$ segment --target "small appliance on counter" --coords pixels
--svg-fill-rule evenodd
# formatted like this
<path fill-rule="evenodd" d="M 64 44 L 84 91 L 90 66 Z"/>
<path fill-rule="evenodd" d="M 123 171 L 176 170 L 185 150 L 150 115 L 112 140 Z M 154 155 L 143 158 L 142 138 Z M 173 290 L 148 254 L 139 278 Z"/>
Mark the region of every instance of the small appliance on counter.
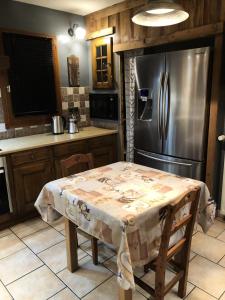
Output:
<path fill-rule="evenodd" d="M 58 116 L 53 116 L 52 119 L 52 133 L 55 134 L 62 134 L 64 133 L 64 129 L 66 125 L 66 121 L 64 117 L 57 115 Z"/>
<path fill-rule="evenodd" d="M 77 108 L 70 108 L 69 111 L 71 115 L 70 115 L 68 123 L 68 133 L 71 134 L 78 133 L 79 131 L 78 122 L 80 118 L 79 109 Z"/>

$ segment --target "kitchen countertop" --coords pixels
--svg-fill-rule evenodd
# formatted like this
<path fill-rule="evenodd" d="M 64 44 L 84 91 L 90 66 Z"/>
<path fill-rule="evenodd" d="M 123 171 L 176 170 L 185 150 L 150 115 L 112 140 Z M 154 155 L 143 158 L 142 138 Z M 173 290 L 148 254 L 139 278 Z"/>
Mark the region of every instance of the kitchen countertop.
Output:
<path fill-rule="evenodd" d="M 109 135 L 114 134 L 119 132 L 116 130 L 106 129 L 94 127 L 85 127 L 80 130 L 80 132 L 75 134 L 70 134 L 66 133 L 58 135 L 54 135 L 51 133 L 47 133 L 28 136 L 10 139 L 0 140 L 0 157 L 8 154 L 31 149 L 54 145 L 59 144 L 91 138 L 101 136 Z"/>

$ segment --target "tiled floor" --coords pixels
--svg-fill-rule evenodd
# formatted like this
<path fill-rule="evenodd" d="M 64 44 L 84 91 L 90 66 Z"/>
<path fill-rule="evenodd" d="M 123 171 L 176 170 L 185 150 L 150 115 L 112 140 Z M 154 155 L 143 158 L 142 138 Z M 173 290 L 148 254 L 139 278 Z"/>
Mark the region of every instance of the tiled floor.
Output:
<path fill-rule="evenodd" d="M 79 241 L 80 247 L 78 255 L 81 268 L 73 274 L 68 271 L 66 267 L 66 253 L 63 221 L 61 220 L 52 225 L 48 225 L 39 218 L 37 218 L 20 224 L 0 232 L 0 300 L 8 300 L 12 299 L 19 300 L 76 300 L 80 299 L 89 300 L 116 300 L 118 289 L 116 279 L 116 257 L 114 251 L 105 245 L 99 244 L 99 261 L 102 263 L 97 266 L 92 265 L 90 242 L 85 238 L 79 235 Z M 225 300 L 225 222 L 217 220 L 206 235 L 199 228 L 194 235 L 192 245 L 187 293 L 186 300 L 211 300 L 216 299 Z M 154 275 L 152 271 L 144 275 L 142 268 L 135 270 L 136 275 L 143 278 L 144 281 L 154 284 Z M 138 286 L 133 296 L 134 300 L 144 300 L 149 299 L 149 295 Z M 166 300 L 179 299 L 176 294 L 177 286 L 166 296 Z M 171 278 L 171 273 L 167 272 L 167 278 Z"/>

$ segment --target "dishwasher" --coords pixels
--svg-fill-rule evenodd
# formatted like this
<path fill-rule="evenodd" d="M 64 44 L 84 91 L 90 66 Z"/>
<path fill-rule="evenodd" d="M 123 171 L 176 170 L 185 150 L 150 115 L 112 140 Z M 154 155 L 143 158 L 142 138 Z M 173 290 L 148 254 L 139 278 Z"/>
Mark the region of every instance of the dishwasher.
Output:
<path fill-rule="evenodd" d="M 6 161 L 4 157 L 0 157 L 0 215 L 13 212 L 11 199 L 9 183 L 8 181 L 7 168 Z"/>

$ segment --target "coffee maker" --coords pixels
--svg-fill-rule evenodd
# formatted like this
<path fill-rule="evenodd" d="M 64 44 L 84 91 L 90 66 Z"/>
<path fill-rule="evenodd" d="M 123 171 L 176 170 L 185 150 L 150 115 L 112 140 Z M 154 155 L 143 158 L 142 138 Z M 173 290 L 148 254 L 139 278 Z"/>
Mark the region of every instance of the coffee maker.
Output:
<path fill-rule="evenodd" d="M 79 131 L 78 123 L 80 119 L 79 109 L 76 107 L 72 107 L 74 108 L 70 108 L 69 111 L 70 115 L 68 121 L 68 133 L 72 134 L 80 132 Z"/>

